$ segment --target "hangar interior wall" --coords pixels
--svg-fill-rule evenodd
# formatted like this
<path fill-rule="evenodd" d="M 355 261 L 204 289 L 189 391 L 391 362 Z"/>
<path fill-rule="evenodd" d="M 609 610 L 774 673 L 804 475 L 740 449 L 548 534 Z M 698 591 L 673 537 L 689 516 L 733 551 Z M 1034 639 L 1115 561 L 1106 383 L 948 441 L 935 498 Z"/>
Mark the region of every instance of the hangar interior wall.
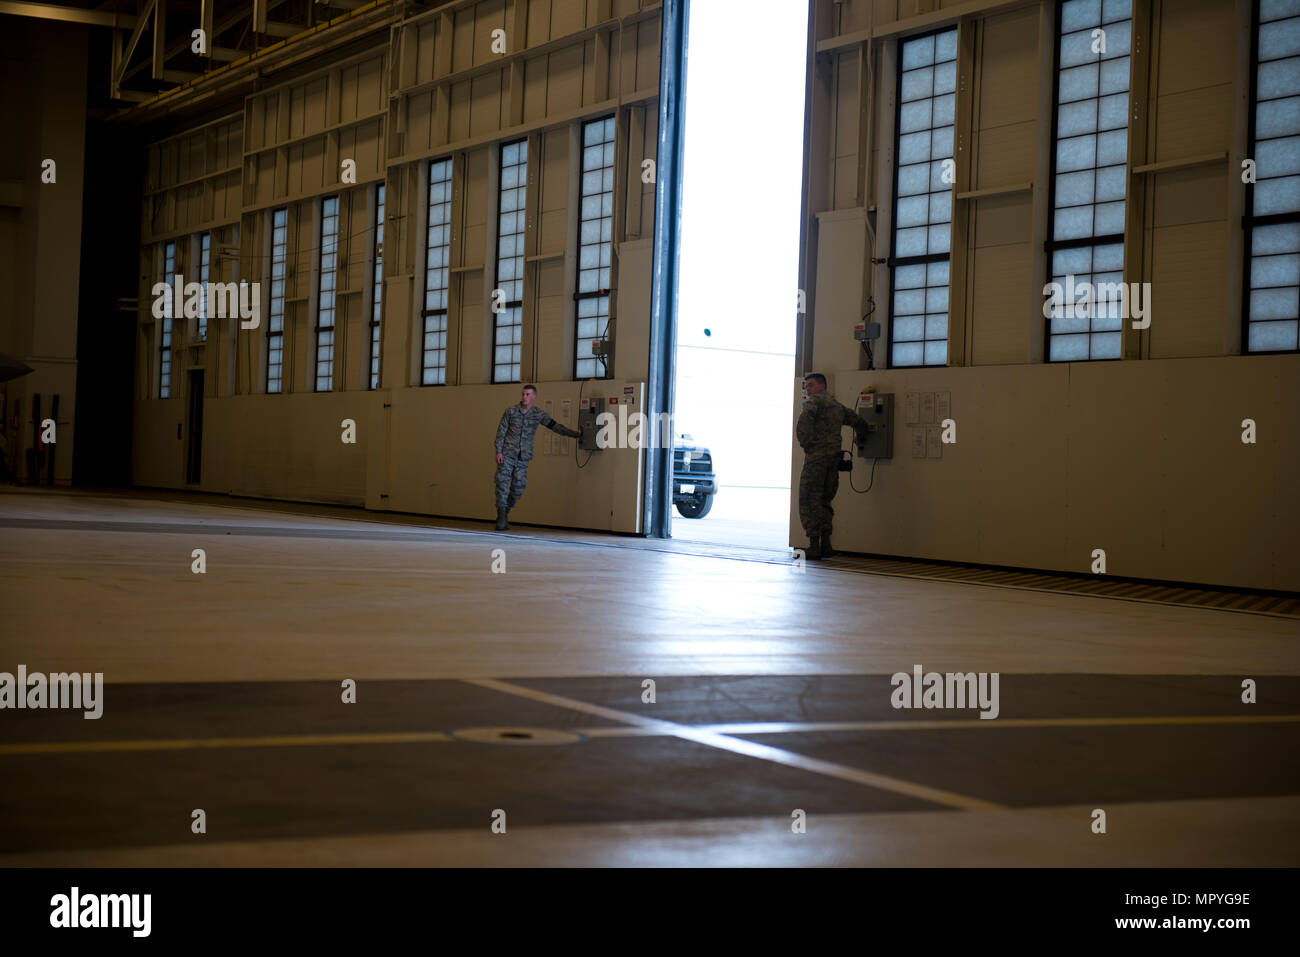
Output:
<path fill-rule="evenodd" d="M 326 33 L 314 67 L 269 82 L 222 116 L 194 116 L 149 146 L 140 256 L 133 480 L 139 484 L 477 518 L 492 516 L 493 437 L 502 409 L 517 401 L 521 382 L 534 382 L 559 415 L 566 399 L 576 426 L 575 334 L 585 123 L 610 116 L 615 128 L 609 227 L 609 382 L 588 383 L 584 397 L 644 381 L 647 374 L 654 184 L 643 176 L 643 159 L 655 159 L 661 6 L 646 0 L 455 0 L 425 13 L 399 16 L 361 50 L 330 51 Z M 600 451 L 578 471 L 571 440 L 551 442 L 543 429 L 520 521 L 639 531 L 640 452 Z M 518 376 L 494 383 L 493 289 L 499 285 L 497 248 L 502 148 L 521 141 L 527 147 Z M 260 282 L 261 325 L 241 330 L 239 317 L 209 319 L 203 336 L 194 317 L 173 319 L 168 395 L 163 396 L 163 318 L 154 316 L 154 289 L 171 242 L 178 274 L 197 282 L 203 233 L 209 233 L 210 281 Z M 445 254 L 429 229 L 432 164 L 449 163 L 450 197 Z M 187 481 L 191 375 L 204 373 L 200 481 Z M 320 280 L 324 199 L 337 197 L 337 249 L 332 298 Z M 446 255 L 446 314 L 426 328 L 428 271 Z M 328 384 L 317 382 L 318 327 L 332 300 L 334 346 Z M 440 324 L 445 341 L 445 382 L 426 384 L 426 335 Z M 378 388 L 370 388 L 370 325 L 377 299 L 381 316 Z M 283 281 L 283 335 L 272 337 L 270 293 Z M 282 276 L 271 218 L 281 209 L 285 220 Z M 268 390 L 268 365 L 282 354 L 281 393 Z M 384 186 L 383 245 L 376 242 L 377 187 Z M 356 422 L 356 443 L 342 443 L 343 419 Z"/>
<path fill-rule="evenodd" d="M 1300 497 L 1300 354 L 1243 354 L 1243 160 L 1249 156 L 1252 0 L 1134 0 L 1123 279 L 1152 285 L 1149 329 L 1124 324 L 1121 359 L 1100 361 L 1046 362 L 1044 304 L 1049 219 L 1058 3 L 930 0 L 814 0 L 811 22 L 801 283 L 808 292 L 808 311 L 799 324 L 798 369 L 828 373 L 833 393 L 850 407 L 868 384 L 898 398 L 893 459 L 879 462 L 869 494 L 843 489 L 836 503 L 836 548 L 861 552 L 1081 572 L 1093 571 L 1095 549 L 1104 549 L 1109 574 L 1274 589 L 1300 590 Z M 891 255 L 900 39 L 954 26 L 957 32 L 947 364 L 890 368 L 891 270 L 869 261 Z M 948 393 L 956 441 L 915 459 L 905 403 L 908 393 Z M 873 371 L 852 334 L 870 296 L 883 327 Z M 1257 442 L 1241 441 L 1246 418 L 1257 423 Z M 795 445 L 792 480 L 796 488 L 803 455 Z M 868 480 L 861 460 L 853 474 L 860 489 Z M 792 514 L 791 542 L 806 540 Z"/>

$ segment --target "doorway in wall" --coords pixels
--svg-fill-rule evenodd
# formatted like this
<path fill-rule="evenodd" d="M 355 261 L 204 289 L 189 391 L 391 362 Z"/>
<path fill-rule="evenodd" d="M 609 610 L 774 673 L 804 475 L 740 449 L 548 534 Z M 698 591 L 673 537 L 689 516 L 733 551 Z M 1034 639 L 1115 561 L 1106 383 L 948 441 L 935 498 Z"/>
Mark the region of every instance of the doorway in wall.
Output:
<path fill-rule="evenodd" d="M 788 0 L 699 0 L 688 4 L 681 227 L 678 267 L 672 538 L 740 547 L 785 548 L 788 544 L 792 434 L 791 384 L 794 376 L 808 5 Z"/>
<path fill-rule="evenodd" d="M 188 420 L 186 450 L 186 484 L 197 485 L 201 483 L 201 466 L 204 384 L 204 370 L 190 370 L 188 388 Z"/>

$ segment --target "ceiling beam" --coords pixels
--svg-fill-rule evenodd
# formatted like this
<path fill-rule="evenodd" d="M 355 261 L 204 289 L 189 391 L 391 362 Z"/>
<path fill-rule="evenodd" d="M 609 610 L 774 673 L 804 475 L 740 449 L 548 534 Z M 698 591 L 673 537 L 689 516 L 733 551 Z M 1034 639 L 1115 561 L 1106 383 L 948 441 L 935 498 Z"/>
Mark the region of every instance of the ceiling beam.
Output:
<path fill-rule="evenodd" d="M 99 26 L 128 28 L 137 26 L 137 16 L 110 12 L 67 7 L 51 3 L 15 2 L 8 0 L 0 0 L 0 14 L 5 14 Z"/>

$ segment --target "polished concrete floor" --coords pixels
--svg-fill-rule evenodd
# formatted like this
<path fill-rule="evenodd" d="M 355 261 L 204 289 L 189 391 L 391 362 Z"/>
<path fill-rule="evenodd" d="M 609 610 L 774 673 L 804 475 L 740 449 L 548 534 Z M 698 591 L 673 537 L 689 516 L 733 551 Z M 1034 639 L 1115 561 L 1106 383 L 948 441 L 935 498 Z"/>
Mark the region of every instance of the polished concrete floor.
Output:
<path fill-rule="evenodd" d="M 1297 865 L 1300 855 L 1300 619 L 871 575 L 811 564 L 800 571 L 778 548 L 668 543 L 517 527 L 502 535 L 484 525 L 179 495 L 15 491 L 0 491 L 0 672 L 104 672 L 104 717 L 87 722 L 78 711 L 0 709 L 0 864 L 925 865 Z M 976 710 L 894 710 L 889 676 L 919 664 L 927 671 L 1000 673 L 1000 716 L 981 721 Z M 1258 683 L 1258 703 L 1241 703 L 1242 679 Z M 206 834 L 191 833 L 192 811 L 206 812 Z M 192 573 L 194 548 L 205 550 L 206 573 Z M 344 680 L 356 681 L 356 703 L 340 700 Z M 1096 809 L 1106 812 L 1106 834 L 1092 832 Z"/>

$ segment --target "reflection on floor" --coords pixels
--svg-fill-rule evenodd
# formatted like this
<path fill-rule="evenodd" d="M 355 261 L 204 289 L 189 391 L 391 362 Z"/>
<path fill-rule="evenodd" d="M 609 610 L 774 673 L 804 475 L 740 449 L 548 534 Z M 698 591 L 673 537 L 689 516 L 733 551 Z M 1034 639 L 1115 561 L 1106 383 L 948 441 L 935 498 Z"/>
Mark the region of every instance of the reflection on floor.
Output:
<path fill-rule="evenodd" d="M 399 522 L 345 510 L 217 505 L 206 499 L 16 492 L 0 495 L 0 597 L 8 620 L 0 637 L 0 672 L 104 672 L 103 717 L 87 721 L 79 710 L 3 710 L 1 717 L 0 864 L 969 865 L 1294 865 L 1300 862 L 1300 774 L 1293 759 L 1300 737 L 1300 622 L 1274 617 L 885 577 L 829 568 L 634 547 L 635 541 L 524 530 L 502 536 L 474 523 Z M 981 720 L 979 707 L 895 709 L 896 671 L 910 680 L 917 664 L 926 672 L 998 672 L 996 719 Z M 506 572 L 493 574 L 491 551 L 505 549 Z M 192 549 L 205 549 L 205 574 L 192 572 Z M 1242 703 L 1244 679 L 1255 683 L 1256 703 Z M 191 832 L 194 810 L 202 809 L 207 832 Z M 1106 834 L 1093 833 L 1098 809 L 1106 812 Z"/>

